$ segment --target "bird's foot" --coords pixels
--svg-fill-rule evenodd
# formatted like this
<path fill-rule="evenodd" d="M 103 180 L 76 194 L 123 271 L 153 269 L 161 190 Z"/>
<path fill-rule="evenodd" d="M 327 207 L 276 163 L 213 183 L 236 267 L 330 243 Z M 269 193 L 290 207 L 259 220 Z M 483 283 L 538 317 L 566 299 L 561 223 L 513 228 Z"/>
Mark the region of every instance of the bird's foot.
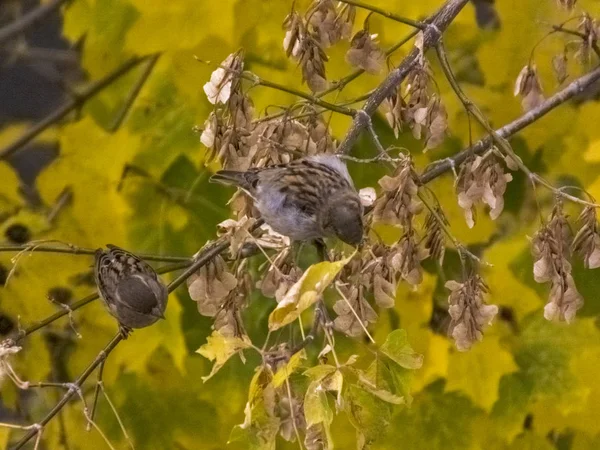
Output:
<path fill-rule="evenodd" d="M 121 335 L 121 336 L 124 340 L 127 339 L 133 330 L 129 327 L 128 327 L 121 324 L 119 326 L 119 331 Z"/>

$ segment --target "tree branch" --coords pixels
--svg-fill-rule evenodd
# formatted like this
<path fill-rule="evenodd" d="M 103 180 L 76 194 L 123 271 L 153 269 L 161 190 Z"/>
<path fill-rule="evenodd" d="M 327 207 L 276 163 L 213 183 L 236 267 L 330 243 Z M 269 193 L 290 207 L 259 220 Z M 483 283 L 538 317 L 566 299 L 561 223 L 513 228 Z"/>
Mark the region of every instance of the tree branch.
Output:
<path fill-rule="evenodd" d="M 383 101 L 394 92 L 410 71 L 418 59 L 421 53 L 420 49 L 414 48 L 398 67 L 389 73 L 386 79 L 374 91 L 364 105 L 362 110 L 367 114 L 357 114 L 345 138 L 338 148 L 337 152 L 343 154 L 348 154 L 362 131 L 368 124 L 366 115 L 372 116 Z M 423 42 L 423 51 L 424 51 L 436 44 L 445 30 L 456 16 L 466 4 L 469 0 L 448 0 L 434 16 L 428 20 L 428 25 L 424 31 Z"/>
<path fill-rule="evenodd" d="M 582 92 L 587 88 L 600 79 L 600 67 L 599 67 L 572 82 L 565 88 L 544 101 L 541 105 L 529 111 L 514 121 L 495 131 L 497 135 L 503 138 L 508 138 L 542 117 L 555 108 Z M 454 156 L 443 160 L 434 165 L 431 169 L 426 170 L 420 177 L 421 182 L 424 184 L 429 182 L 462 163 L 473 153 L 478 154 L 482 153 L 489 148 L 493 141 L 491 135 L 480 140 L 469 148 L 463 150 Z"/>
<path fill-rule="evenodd" d="M 60 120 L 72 111 L 83 105 L 88 100 L 145 60 L 147 58 L 134 57 L 103 78 L 90 84 L 75 96 L 49 114 L 39 122 L 35 124 L 22 135 L 6 147 L 0 150 L 0 160 L 6 159 L 26 145 L 46 129 Z"/>
<path fill-rule="evenodd" d="M 36 426 L 30 429 L 17 443 L 12 450 L 19 450 L 25 445 L 35 436 L 43 431 L 43 427 L 50 422 L 50 421 L 81 388 L 83 384 L 91 374 L 101 363 L 105 361 L 108 356 L 117 345 L 122 341 L 123 337 L 119 331 L 112 339 L 75 381 L 72 383 L 67 391 L 61 399 L 41 421 L 35 424 Z"/>
<path fill-rule="evenodd" d="M 43 3 L 13 22 L 0 29 L 0 47 L 6 42 L 24 31 L 47 16 L 67 1 L 65 0 L 52 0 L 47 3 Z"/>

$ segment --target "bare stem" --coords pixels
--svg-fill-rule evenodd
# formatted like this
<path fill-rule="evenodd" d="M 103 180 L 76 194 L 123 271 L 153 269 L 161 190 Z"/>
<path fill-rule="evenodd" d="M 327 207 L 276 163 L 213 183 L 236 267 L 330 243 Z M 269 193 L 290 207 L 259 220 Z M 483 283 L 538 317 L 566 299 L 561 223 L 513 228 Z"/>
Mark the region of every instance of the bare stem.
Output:
<path fill-rule="evenodd" d="M 600 67 L 575 80 L 562 90 L 545 100 L 542 104 L 526 113 L 512 122 L 495 131 L 497 135 L 503 138 L 507 138 L 515 134 L 539 119 L 558 106 L 580 93 L 600 79 Z M 431 181 L 465 161 L 469 155 L 482 153 L 489 148 L 492 143 L 492 137 L 489 136 L 480 140 L 473 145 L 463 150 L 451 158 L 446 158 L 435 163 L 421 175 L 420 180 L 425 184 Z"/>
<path fill-rule="evenodd" d="M 340 2 L 358 7 L 362 9 L 368 10 L 383 16 L 394 21 L 408 25 L 420 30 L 424 29 L 427 25 L 421 22 L 416 21 L 411 19 L 400 16 L 382 9 L 359 1 L 353 0 L 340 0 Z"/>
<path fill-rule="evenodd" d="M 256 85 L 267 87 L 294 95 L 298 97 L 303 98 L 316 105 L 320 106 L 325 109 L 344 115 L 352 117 L 355 115 L 355 111 L 349 108 L 324 101 L 313 95 L 308 94 L 304 92 L 260 78 L 256 74 L 244 72 L 241 77 L 252 82 Z"/>
<path fill-rule="evenodd" d="M 127 96 L 113 123 L 110 125 L 109 130 L 112 132 L 116 131 L 122 124 L 138 96 L 140 92 L 150 75 L 160 56 L 160 54 L 155 54 L 149 58 L 144 68 L 137 81 L 135 82 Z"/>

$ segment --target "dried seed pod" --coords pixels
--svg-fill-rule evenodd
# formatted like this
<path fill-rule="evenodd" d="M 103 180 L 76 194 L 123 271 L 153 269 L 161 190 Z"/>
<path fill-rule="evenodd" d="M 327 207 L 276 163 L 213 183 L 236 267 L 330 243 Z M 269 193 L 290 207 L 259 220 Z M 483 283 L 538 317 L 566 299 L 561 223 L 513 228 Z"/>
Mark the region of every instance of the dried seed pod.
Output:
<path fill-rule="evenodd" d="M 286 33 L 283 42 L 283 46 L 287 57 L 292 57 L 299 60 L 300 56 L 301 43 L 306 33 L 305 26 L 301 17 L 293 10 L 284 20 L 283 27 L 286 31 Z"/>
<path fill-rule="evenodd" d="M 574 8 L 576 3 L 577 3 L 577 0 L 556 0 L 557 5 L 561 8 L 570 11 Z"/>
<path fill-rule="evenodd" d="M 342 298 L 335 303 L 333 309 L 338 315 L 334 321 L 334 327 L 339 331 L 344 333 L 349 336 L 354 337 L 359 336 L 364 333 L 364 329 L 371 323 L 375 323 L 377 319 L 377 315 L 364 296 L 364 287 L 360 285 L 352 286 L 339 286 L 344 294 L 345 299 Z"/>
<path fill-rule="evenodd" d="M 224 300 L 237 285 L 237 279 L 229 271 L 222 257 L 218 255 L 194 274 L 189 277 L 187 281 L 188 291 L 191 298 L 198 303 L 198 310 L 203 316 L 213 317 L 217 314 Z"/>
<path fill-rule="evenodd" d="M 567 68 L 567 56 L 566 51 L 560 54 L 556 55 L 552 58 L 552 64 L 553 72 L 557 81 L 559 85 L 563 83 L 568 77 Z"/>
<path fill-rule="evenodd" d="M 374 220 L 394 224 L 398 224 L 407 229 L 411 227 L 413 217 L 422 210 L 422 203 L 416 199 L 418 188 L 417 186 L 418 180 L 413 168 L 412 161 L 408 156 L 397 167 L 393 176 L 384 176 L 378 181 L 383 190 L 382 195 L 375 201 L 373 215 L 374 213 Z"/>
<path fill-rule="evenodd" d="M 112 245 L 108 245 L 108 250 L 97 249 L 95 256 L 95 276 L 98 292 L 111 315 L 117 319 L 122 333 L 125 338 L 132 328 L 141 328 L 151 325 L 164 316 L 168 298 L 168 292 L 166 287 L 161 281 L 152 267 L 131 253 Z"/>
<path fill-rule="evenodd" d="M 412 127 L 415 138 L 420 139 L 422 135 L 422 130 L 425 130 L 424 136 L 425 138 L 425 147 L 424 151 L 436 147 L 443 142 L 446 134 L 448 124 L 447 123 L 448 116 L 445 107 L 437 96 L 433 94 L 426 107 L 416 109 L 413 115 L 414 123 Z"/>
<path fill-rule="evenodd" d="M 500 160 L 496 158 L 494 150 L 491 149 L 483 155 L 471 157 L 464 162 L 461 166 L 456 183 L 456 191 L 458 195 L 458 204 L 463 208 L 467 224 L 471 229 L 475 224 L 475 204 L 481 201 L 490 207 L 489 217 L 494 220 L 500 215 L 504 207 L 504 195 L 507 185 L 512 179 L 512 174 L 505 174 Z"/>
<path fill-rule="evenodd" d="M 291 287 L 299 280 L 302 275 L 302 270 L 293 263 L 292 253 L 291 248 L 286 248 L 277 255 L 273 261 L 273 263 L 268 269 L 259 283 L 260 290 L 267 297 L 275 298 L 279 303 Z"/>
<path fill-rule="evenodd" d="M 585 267 L 589 269 L 594 269 L 600 267 L 600 233 L 595 208 L 587 205 L 577 219 L 581 226 L 574 239 L 572 245 L 573 252 L 579 253 L 583 258 Z"/>
<path fill-rule="evenodd" d="M 516 79 L 514 91 L 514 96 L 521 96 L 522 100 L 522 106 L 525 111 L 528 111 L 540 105 L 544 100 L 543 92 L 537 69 L 535 64 L 527 64 L 521 71 Z"/>
<path fill-rule="evenodd" d="M 309 8 L 306 14 L 308 18 L 308 23 L 314 36 L 323 48 L 327 48 L 338 42 L 341 37 L 341 30 L 337 21 L 338 13 L 332 0 L 315 0 Z"/>
<path fill-rule="evenodd" d="M 544 315 L 547 320 L 557 320 L 571 322 L 574 318 L 577 310 L 583 306 L 583 299 L 577 290 L 571 274 L 571 265 L 569 261 L 572 235 L 566 217 L 562 211 L 562 203 L 558 201 L 553 210 L 549 223 L 543 226 L 531 239 L 532 251 L 535 261 L 533 271 L 535 281 L 539 283 L 550 282 L 551 286 L 549 298 L 544 310 Z"/>
<path fill-rule="evenodd" d="M 454 281 L 448 281 L 445 285 L 451 292 L 448 299 L 449 307 L 449 313 L 452 319 L 450 325 L 449 332 L 454 339 L 456 346 L 459 351 L 465 351 L 470 349 L 474 343 L 482 340 L 484 328 L 490 324 L 498 311 L 497 305 L 488 305 L 484 303 L 483 295 L 488 292 L 488 288 L 481 277 L 476 274 L 472 274 L 462 283 Z"/>
<path fill-rule="evenodd" d="M 425 231 L 425 239 L 424 248 L 428 251 L 429 257 L 438 262 L 441 266 L 443 263 L 445 252 L 445 236 L 443 228 L 439 221 L 441 218 L 444 226 L 448 226 L 448 222 L 445 217 L 443 211 L 439 205 L 435 205 L 435 209 L 437 216 L 430 212 L 426 218 L 424 227 Z"/>
<path fill-rule="evenodd" d="M 299 54 L 300 64 L 302 68 L 302 82 L 306 83 L 313 93 L 320 92 L 328 88 L 328 84 L 326 76 L 325 64 L 328 60 L 327 56 L 317 40 L 311 36 L 307 36 L 303 41 L 302 40 Z"/>
<path fill-rule="evenodd" d="M 229 55 L 221 64 L 219 68 L 212 72 L 210 81 L 205 84 L 203 88 L 210 103 L 214 104 L 221 103 L 227 103 L 232 92 L 236 90 L 239 82 L 239 75 L 243 70 L 243 53 L 240 51 Z"/>
<path fill-rule="evenodd" d="M 246 258 L 238 267 L 234 279 L 237 279 L 236 286 L 232 289 L 224 300 L 220 304 L 214 318 L 213 329 L 217 331 L 224 336 L 229 337 L 243 337 L 247 335 L 244 326 L 241 313 L 252 291 L 254 283 L 247 267 L 248 261 Z"/>
<path fill-rule="evenodd" d="M 414 287 L 422 282 L 423 274 L 423 270 L 420 262 L 428 256 L 428 252 L 419 246 L 415 231 L 411 229 L 394 245 L 392 249 L 393 255 L 391 261 L 391 265 L 400 275 L 406 281 Z"/>
<path fill-rule="evenodd" d="M 354 67 L 360 68 L 371 74 L 380 74 L 385 62 L 385 55 L 379 46 L 376 40 L 377 34 L 369 34 L 369 29 L 363 29 L 356 33 L 351 40 L 351 46 L 345 55 L 345 59 L 347 63 Z"/>
<path fill-rule="evenodd" d="M 357 277 L 366 290 L 372 290 L 375 301 L 379 307 L 385 308 L 389 308 L 393 307 L 395 303 L 396 281 L 396 271 L 392 265 L 392 249 L 386 245 L 380 244 L 376 244 L 370 249 L 365 249 L 364 256 L 360 259 L 362 267 L 357 270 Z M 348 282 L 352 282 L 352 278 L 348 278 Z"/>
<path fill-rule="evenodd" d="M 600 32 L 600 27 L 597 20 L 592 18 L 586 13 L 584 13 L 577 27 L 578 32 L 582 34 L 585 37 L 578 42 L 578 48 L 574 56 L 583 64 L 587 64 L 590 62 L 591 56 L 594 51 L 594 46 L 597 45 Z"/>

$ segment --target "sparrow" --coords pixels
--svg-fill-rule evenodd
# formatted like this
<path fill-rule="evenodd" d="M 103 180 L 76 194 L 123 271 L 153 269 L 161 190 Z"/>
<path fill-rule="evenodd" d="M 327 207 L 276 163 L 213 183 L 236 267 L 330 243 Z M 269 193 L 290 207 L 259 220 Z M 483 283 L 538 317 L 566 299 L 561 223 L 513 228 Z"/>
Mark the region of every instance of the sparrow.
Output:
<path fill-rule="evenodd" d="M 142 328 L 154 324 L 159 318 L 163 320 L 168 298 L 168 292 L 166 287 L 161 281 L 152 267 L 133 254 L 113 245 L 107 245 L 108 250 L 97 249 L 95 253 L 95 268 L 94 273 L 98 292 L 111 315 L 117 319 L 121 333 L 125 339 L 133 328 Z"/>
<path fill-rule="evenodd" d="M 245 191 L 254 201 L 257 209 L 264 220 L 275 231 L 296 241 L 320 241 L 323 237 L 334 236 L 355 247 L 363 241 L 363 206 L 344 162 L 336 156 L 323 154 L 304 158 L 287 163 L 261 168 L 252 168 L 245 172 L 226 170 L 217 171 L 209 181 L 238 187 Z"/>

